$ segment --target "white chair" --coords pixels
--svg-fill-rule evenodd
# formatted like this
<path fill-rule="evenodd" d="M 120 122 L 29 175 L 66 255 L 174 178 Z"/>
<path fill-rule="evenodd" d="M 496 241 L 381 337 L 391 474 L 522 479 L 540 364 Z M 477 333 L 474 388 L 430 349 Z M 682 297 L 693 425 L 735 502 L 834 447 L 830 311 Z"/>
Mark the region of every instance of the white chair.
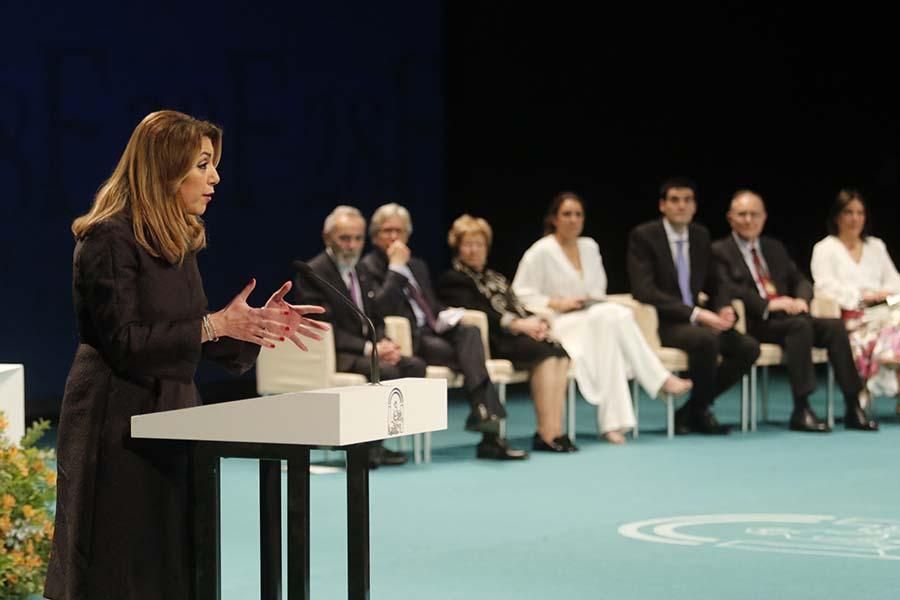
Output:
<path fill-rule="evenodd" d="M 365 376 L 355 373 L 337 372 L 333 331 L 322 332 L 323 339 L 319 342 L 307 343 L 308 352 L 302 351 L 292 343 L 277 344 L 275 348 L 262 347 L 256 365 L 256 386 L 258 395 L 273 394 L 297 391 L 365 384 L 367 380 Z"/>
<path fill-rule="evenodd" d="M 506 404 L 506 384 L 527 381 L 529 373 L 515 370 L 511 362 L 504 359 L 490 359 L 487 331 L 488 323 L 486 315 L 482 311 L 466 310 L 461 323 L 478 327 L 480 331 L 485 351 L 486 366 L 491 382 L 497 385 L 501 403 Z M 400 346 L 402 356 L 412 356 L 412 342 L 411 325 L 405 317 L 395 316 L 385 316 L 385 334 Z M 448 367 L 440 365 L 426 365 L 426 378 L 446 379 L 448 389 L 464 387 L 464 376 Z M 424 461 L 430 463 L 432 451 L 431 433 L 427 431 L 424 435 Z M 500 425 L 500 434 L 505 436 L 505 419 Z M 414 444 L 418 445 L 419 437 L 417 434 L 414 438 Z"/>
<path fill-rule="evenodd" d="M 635 320 L 645 339 L 666 369 L 673 373 L 688 371 L 688 354 L 682 350 L 675 348 L 662 346 L 658 332 L 658 315 L 654 306 L 638 302 L 632 298 L 629 304 L 634 312 Z M 667 422 L 667 437 L 671 439 L 674 435 L 674 396 L 670 394 L 664 394 L 662 399 L 666 406 Z M 632 381 L 632 394 L 636 424 L 633 433 L 634 438 L 639 437 L 639 385 L 636 379 Z M 619 302 L 624 303 L 625 297 L 620 297 Z"/>
<path fill-rule="evenodd" d="M 750 431 L 757 431 L 757 408 L 758 368 L 762 369 L 761 385 L 762 389 L 761 398 L 763 421 L 768 420 L 768 383 L 769 367 L 783 365 L 785 360 L 783 349 L 780 345 L 769 343 L 760 343 L 760 356 L 751 368 L 750 377 Z M 834 427 L 834 375 L 833 370 L 828 360 L 827 350 L 823 348 L 813 348 L 811 355 L 814 364 L 827 364 L 826 413 L 826 421 L 830 427 Z M 810 312 L 813 316 L 822 317 L 840 317 L 840 312 L 839 306 L 828 298 L 814 298 L 810 307 Z M 738 316 L 738 322 L 736 329 L 742 333 L 746 333 L 745 306 L 740 300 L 735 300 L 733 304 Z"/>
<path fill-rule="evenodd" d="M 257 393 L 261 395 L 365 384 L 369 380 L 359 373 L 337 372 L 333 331 L 322 332 L 322 341 L 307 343 L 308 351 L 304 352 L 291 343 L 277 344 L 275 348 L 262 348 L 256 363 L 256 381 Z M 413 457 L 416 463 L 421 462 L 421 450 L 414 442 Z M 404 437 L 399 440 L 401 450 L 405 452 L 408 440 Z"/>
<path fill-rule="evenodd" d="M 635 319 L 647 342 L 656 353 L 664 367 L 672 373 L 682 373 L 688 370 L 689 362 L 687 353 L 677 348 L 662 346 L 658 332 L 658 315 L 655 307 L 638 302 L 632 298 L 630 302 L 635 312 Z M 741 381 L 740 409 L 741 415 L 741 427 L 742 433 L 748 431 L 750 422 L 749 413 L 750 378 L 745 375 Z M 667 437 L 674 438 L 674 395 L 665 393 L 663 399 L 667 409 Z M 633 437 L 638 437 L 639 411 L 638 401 L 639 395 L 639 387 L 637 381 L 632 381 L 636 424 Z M 701 293 L 700 298 L 701 304 L 706 302 L 705 294 Z M 721 355 L 718 360 L 722 360 Z"/>

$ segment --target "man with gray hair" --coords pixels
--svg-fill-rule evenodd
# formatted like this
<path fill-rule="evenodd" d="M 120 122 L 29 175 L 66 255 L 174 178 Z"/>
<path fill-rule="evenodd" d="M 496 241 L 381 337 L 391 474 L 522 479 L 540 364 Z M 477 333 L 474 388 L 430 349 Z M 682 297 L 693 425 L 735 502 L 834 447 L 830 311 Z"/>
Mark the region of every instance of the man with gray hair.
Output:
<path fill-rule="evenodd" d="M 401 357 L 399 345 L 384 335 L 384 321 L 374 302 L 374 291 L 369 277 L 357 267 L 365 239 L 365 221 L 360 211 L 353 207 L 343 205 L 335 208 L 325 219 L 322 235 L 326 250 L 307 262 L 315 274 L 331 284 L 369 317 L 375 326 L 380 370 L 385 380 L 406 377 L 424 377 L 426 368 L 425 362 L 416 357 Z M 298 273 L 295 283 L 296 296 L 303 302 L 314 302 L 327 310 L 320 318 L 331 323 L 335 341 L 336 365 L 339 371 L 359 373 L 369 377 L 371 373 L 372 344 L 367 324 L 331 289 Z M 378 442 L 370 447 L 369 458 L 370 466 L 403 464 L 407 461 L 404 454 L 391 451 Z"/>
<path fill-rule="evenodd" d="M 482 432 L 483 438 L 477 447 L 476 456 L 483 459 L 512 460 L 528 458 L 526 452 L 510 448 L 505 440 L 499 436 L 499 421 L 507 415 L 487 372 L 483 345 L 478 328 L 458 324 L 460 314 L 448 309 L 439 302 L 432 286 L 427 265 L 421 260 L 411 256 L 407 243 L 412 230 L 411 218 L 406 208 L 395 203 L 380 206 L 372 216 L 369 232 L 374 248 L 361 261 L 362 268 L 371 278 L 375 291 L 374 300 L 380 314 L 405 316 L 411 323 L 413 341 L 413 353 L 429 364 L 448 366 L 463 373 L 465 380 L 465 390 L 472 409 L 464 425 L 467 430 Z"/>

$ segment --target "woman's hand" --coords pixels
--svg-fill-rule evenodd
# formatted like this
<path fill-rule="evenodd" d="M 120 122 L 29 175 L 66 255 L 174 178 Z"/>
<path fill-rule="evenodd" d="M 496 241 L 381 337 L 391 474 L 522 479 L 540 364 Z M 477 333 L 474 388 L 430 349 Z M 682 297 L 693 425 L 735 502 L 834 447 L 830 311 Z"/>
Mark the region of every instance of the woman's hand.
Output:
<path fill-rule="evenodd" d="M 223 310 L 208 315 L 217 336 L 229 337 L 272 348 L 276 342 L 290 338 L 301 350 L 308 350 L 298 338 L 298 334 L 317 339 L 322 339 L 309 328 L 328 330 L 328 325 L 307 319 L 302 315 L 325 312 L 323 308 L 314 306 L 293 306 L 284 301 L 284 295 L 290 290 L 291 282 L 287 282 L 273 294 L 264 308 L 253 308 L 247 303 L 247 299 L 255 287 L 256 282 L 254 278 Z"/>
<path fill-rule="evenodd" d="M 312 305 L 294 305 L 285 301 L 284 297 L 292 289 L 292 283 L 289 279 L 270 297 L 265 306 L 268 309 L 277 309 L 280 316 L 279 320 L 288 328 L 290 332 L 287 336 L 297 347 L 304 351 L 309 350 L 299 337 L 303 336 L 317 340 L 323 339 L 314 330 L 326 331 L 330 328 L 328 324 L 313 319 L 305 318 L 309 314 L 321 314 L 326 311 L 323 307 Z"/>
<path fill-rule="evenodd" d="M 555 311 L 564 313 L 584 308 L 586 297 L 561 297 L 559 298 L 551 298 L 547 305 Z"/>
<path fill-rule="evenodd" d="M 547 322 L 537 317 L 524 318 L 516 319 L 511 322 L 509 327 L 512 332 L 526 335 L 537 341 L 542 341 L 546 339 L 549 332 L 549 328 Z"/>
<path fill-rule="evenodd" d="M 862 300 L 865 306 L 870 306 L 875 305 L 885 301 L 890 294 L 885 291 L 872 291 L 862 294 Z"/>

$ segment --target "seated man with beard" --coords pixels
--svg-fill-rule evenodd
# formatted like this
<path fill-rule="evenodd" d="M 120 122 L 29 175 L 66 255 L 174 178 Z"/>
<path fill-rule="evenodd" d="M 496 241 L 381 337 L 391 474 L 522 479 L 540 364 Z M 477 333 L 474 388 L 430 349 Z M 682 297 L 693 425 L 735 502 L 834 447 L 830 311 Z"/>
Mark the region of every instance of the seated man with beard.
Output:
<path fill-rule="evenodd" d="M 401 357 L 399 346 L 384 335 L 384 321 L 375 304 L 371 280 L 363 271 L 356 268 L 365 240 L 365 220 L 358 209 L 348 206 L 337 206 L 325 220 L 323 230 L 325 250 L 307 263 L 316 274 L 339 290 L 370 318 L 376 329 L 380 373 L 385 380 L 406 377 L 424 377 L 426 369 L 424 361 L 416 357 Z M 373 351 L 367 324 L 329 288 L 299 273 L 295 282 L 296 296 L 305 303 L 312 303 L 323 307 L 327 310 L 321 317 L 332 324 L 336 354 L 336 366 L 338 371 L 359 373 L 369 377 L 371 373 L 370 357 Z M 374 443 L 370 449 L 369 459 L 370 467 L 403 464 L 408 460 L 404 454 L 388 450 L 380 443 Z"/>

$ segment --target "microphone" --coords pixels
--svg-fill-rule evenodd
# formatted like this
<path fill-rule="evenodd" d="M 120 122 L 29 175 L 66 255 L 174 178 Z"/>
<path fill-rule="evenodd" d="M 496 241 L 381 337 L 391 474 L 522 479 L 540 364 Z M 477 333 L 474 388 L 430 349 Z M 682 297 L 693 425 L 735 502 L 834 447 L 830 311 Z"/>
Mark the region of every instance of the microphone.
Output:
<path fill-rule="evenodd" d="M 345 295 L 345 293 L 315 273 L 311 267 L 304 261 L 296 260 L 291 264 L 297 271 L 332 290 L 338 298 L 353 310 L 358 315 L 359 315 L 368 326 L 372 345 L 372 350 L 370 358 L 370 384 L 380 384 L 380 374 L 379 361 L 377 347 L 376 330 L 372 321 L 354 302 Z"/>

